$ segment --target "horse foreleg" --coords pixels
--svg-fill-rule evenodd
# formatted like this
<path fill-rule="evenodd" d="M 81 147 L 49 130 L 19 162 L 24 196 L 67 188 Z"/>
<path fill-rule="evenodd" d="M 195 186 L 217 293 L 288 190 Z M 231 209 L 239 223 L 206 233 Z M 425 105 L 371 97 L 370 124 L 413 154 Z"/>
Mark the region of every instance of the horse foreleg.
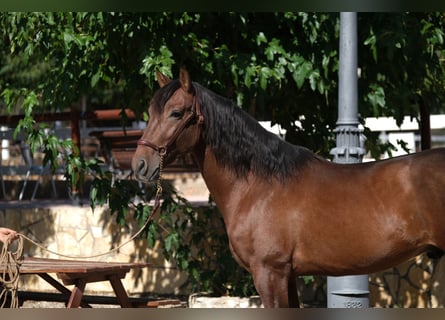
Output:
<path fill-rule="evenodd" d="M 292 281 L 288 270 L 279 270 L 268 268 L 263 266 L 253 272 L 254 283 L 257 290 L 260 295 L 262 302 L 265 308 L 278 308 L 299 307 L 298 296 L 295 279 L 292 276 Z"/>

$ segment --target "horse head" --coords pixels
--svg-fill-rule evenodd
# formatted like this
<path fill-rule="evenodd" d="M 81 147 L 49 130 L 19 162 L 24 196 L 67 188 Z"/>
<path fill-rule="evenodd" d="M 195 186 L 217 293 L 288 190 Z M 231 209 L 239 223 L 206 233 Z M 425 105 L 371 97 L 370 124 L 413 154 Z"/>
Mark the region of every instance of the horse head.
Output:
<path fill-rule="evenodd" d="M 138 146 L 132 160 L 132 168 L 136 179 L 145 182 L 152 181 L 158 178 L 162 166 L 171 163 L 178 155 L 190 152 L 198 142 L 201 135 L 201 126 L 203 119 L 200 108 L 200 103 L 187 71 L 181 67 L 178 80 L 171 80 L 166 76 L 158 72 L 156 75 L 160 88 L 155 93 L 150 103 L 149 110 L 149 122 L 141 138 L 138 142 Z"/>

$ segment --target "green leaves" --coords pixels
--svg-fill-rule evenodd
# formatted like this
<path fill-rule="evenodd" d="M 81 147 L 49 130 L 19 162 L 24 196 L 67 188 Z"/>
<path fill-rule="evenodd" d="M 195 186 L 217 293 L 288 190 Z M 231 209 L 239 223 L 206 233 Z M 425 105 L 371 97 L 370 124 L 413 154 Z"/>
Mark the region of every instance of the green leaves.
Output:
<path fill-rule="evenodd" d="M 147 82 L 150 88 L 153 88 L 156 72 L 156 70 L 171 78 L 173 78 L 172 67 L 175 61 L 173 58 L 173 54 L 166 45 L 162 45 L 157 53 L 153 51 L 148 54 L 142 61 L 142 65 L 139 71 L 139 73 L 146 76 Z"/>
<path fill-rule="evenodd" d="M 372 106 L 373 108 L 373 114 L 376 118 L 377 117 L 381 114 L 381 108 L 385 107 L 386 103 L 385 98 L 384 88 L 377 84 L 371 84 L 370 87 L 370 93 L 369 91 L 366 97 L 366 98 Z"/>
<path fill-rule="evenodd" d="M 376 42 L 377 44 L 377 39 L 372 27 L 370 29 L 370 33 L 368 37 L 364 42 L 364 43 L 365 46 L 369 46 L 372 53 L 372 56 L 375 62 L 377 63 L 378 59 L 377 53 L 377 49 Z"/>
<path fill-rule="evenodd" d="M 308 61 L 304 61 L 303 59 L 297 59 L 301 61 L 293 63 L 291 68 L 292 76 L 296 84 L 299 89 L 303 86 L 304 82 L 309 76 L 311 73 L 313 68 L 312 64 Z"/>
<path fill-rule="evenodd" d="M 107 204 L 109 197 L 111 193 L 112 183 L 112 172 L 103 172 L 100 166 L 100 162 L 96 159 L 92 159 L 86 163 L 86 167 L 88 167 L 95 176 L 93 180 L 91 185 L 89 197 L 90 201 L 90 205 L 93 211 L 98 206 L 103 206 Z"/>
<path fill-rule="evenodd" d="M 287 56 L 287 54 L 284 48 L 281 46 L 280 41 L 279 39 L 275 38 L 273 38 L 268 44 L 268 45 L 264 52 L 266 57 L 269 61 L 273 61 L 276 55 L 285 56 Z"/>
<path fill-rule="evenodd" d="M 178 233 L 174 232 L 173 232 L 166 236 L 166 237 L 164 240 L 164 245 L 165 249 L 167 252 L 176 251 L 179 247 L 179 237 Z"/>

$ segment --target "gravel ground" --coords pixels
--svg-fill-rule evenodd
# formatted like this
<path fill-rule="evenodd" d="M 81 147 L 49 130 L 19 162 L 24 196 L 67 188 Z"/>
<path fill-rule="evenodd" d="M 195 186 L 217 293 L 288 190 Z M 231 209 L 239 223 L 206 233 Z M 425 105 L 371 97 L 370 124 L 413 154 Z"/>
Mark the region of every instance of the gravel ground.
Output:
<path fill-rule="evenodd" d="M 32 301 L 28 300 L 30 301 L 25 301 L 21 307 L 19 308 L 65 308 L 65 304 L 60 302 L 37 301 Z M 96 304 L 92 304 L 90 305 L 94 308 L 120 308 L 120 306 L 118 305 L 114 305 Z"/>
<path fill-rule="evenodd" d="M 150 299 L 150 301 L 160 300 L 164 302 L 164 304 L 161 303 L 157 308 L 187 308 L 188 304 L 187 299 L 183 297 L 171 297 L 163 299 L 164 298 Z M 64 308 L 66 307 L 64 302 L 41 301 L 31 300 L 26 300 L 20 308 Z M 120 308 L 119 304 L 89 303 L 94 308 Z M 167 302 L 173 299 L 174 303 Z"/>
<path fill-rule="evenodd" d="M 195 294 L 188 297 L 184 296 L 178 297 L 163 297 L 151 298 L 147 300 L 152 302 L 159 301 L 158 308 L 262 308 L 261 299 L 257 296 L 243 298 L 237 297 L 212 297 L 199 294 Z M 65 308 L 65 303 L 61 302 L 38 301 L 32 300 L 26 300 L 20 308 Z M 94 308 L 120 308 L 120 306 L 116 304 L 93 304 L 89 304 Z M 169 301 L 177 301 L 172 303 Z M 179 300 L 180 304 L 177 304 Z"/>

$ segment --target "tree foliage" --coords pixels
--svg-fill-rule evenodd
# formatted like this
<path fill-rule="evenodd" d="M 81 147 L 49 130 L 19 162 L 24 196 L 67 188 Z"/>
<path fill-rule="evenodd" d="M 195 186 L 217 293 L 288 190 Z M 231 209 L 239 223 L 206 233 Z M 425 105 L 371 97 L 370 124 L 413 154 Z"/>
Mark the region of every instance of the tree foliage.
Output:
<path fill-rule="evenodd" d="M 63 149 L 72 151 L 64 154 L 68 180 L 73 184 L 79 183 L 86 174 L 94 175 L 91 205 L 109 203 L 121 224 L 128 213 L 128 203 L 138 191 L 129 181 L 119 181 L 113 185 L 109 172 L 101 172 L 96 159 L 82 159 L 69 143 L 42 134 L 43 127 L 34 121 L 35 113 L 80 108 L 80 100 L 86 96 L 89 109 L 105 105 L 117 108 L 131 107 L 140 117 L 148 117 L 145 113 L 151 96 L 156 88 L 155 71 L 159 70 L 171 77 L 175 77 L 180 66 L 186 66 L 194 80 L 231 99 L 258 119 L 280 124 L 287 131 L 286 139 L 293 143 L 305 146 L 326 157 L 335 143 L 333 132 L 337 118 L 339 13 L 245 13 L 228 12 L 89 13 L 3 13 L 0 18 L 0 91 L 3 107 L 1 113 L 24 113 L 25 117 L 16 130 L 27 130 L 31 146 L 44 145 L 49 163 Z M 362 119 L 368 116 L 394 116 L 399 124 L 406 114 L 418 119 L 421 102 L 432 112 L 443 111 L 444 91 L 443 53 L 444 49 L 444 15 L 440 13 L 359 13 L 358 18 L 359 62 L 359 108 Z M 229 263 L 225 235 L 212 235 L 197 226 L 209 217 L 183 209 L 188 222 L 171 220 L 164 214 L 162 219 L 171 232 L 164 236 L 153 223 L 145 236 L 152 242 L 159 237 L 164 240 L 167 255 L 174 257 L 179 265 L 188 271 L 198 290 L 226 287 L 229 293 L 251 294 L 252 286 L 245 285 L 231 269 L 233 261 Z M 189 236 L 197 242 L 203 239 L 217 239 L 219 256 L 212 259 L 223 263 L 202 266 L 204 251 L 193 258 L 183 237 L 188 232 L 187 223 L 193 223 L 197 231 Z M 368 148 L 376 158 L 390 147 L 379 142 L 378 137 L 365 129 Z M 173 196 L 165 204 L 163 213 L 176 209 L 185 201 Z M 147 207 L 136 205 L 135 217 L 141 221 L 148 215 Z"/>

